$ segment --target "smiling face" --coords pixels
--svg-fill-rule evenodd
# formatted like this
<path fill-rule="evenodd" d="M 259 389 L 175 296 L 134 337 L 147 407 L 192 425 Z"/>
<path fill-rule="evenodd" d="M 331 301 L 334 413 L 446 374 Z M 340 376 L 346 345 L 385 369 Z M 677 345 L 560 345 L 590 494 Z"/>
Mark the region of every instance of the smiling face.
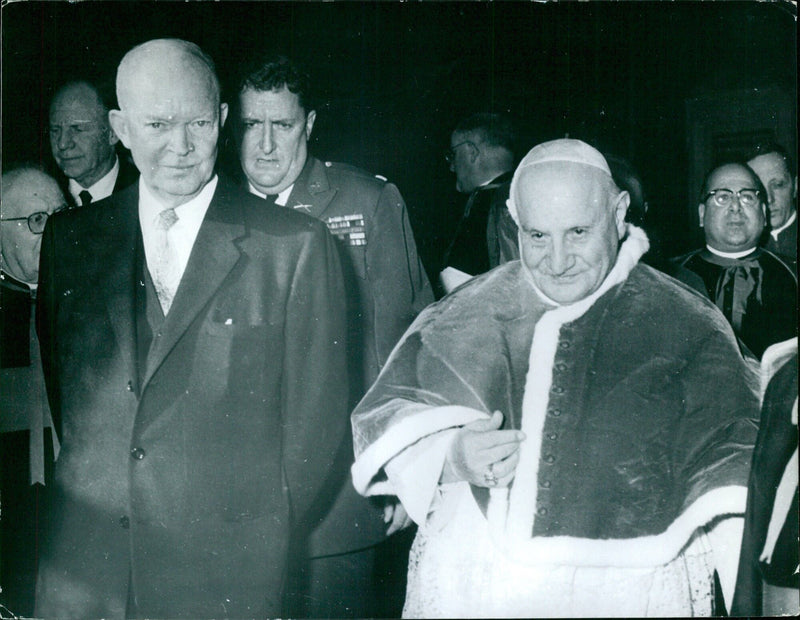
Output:
<path fill-rule="evenodd" d="M 240 95 L 240 154 L 241 164 L 248 179 L 253 186 L 264 194 L 277 194 L 294 183 L 302 170 L 307 158 L 307 142 L 311 134 L 315 118 L 315 111 L 306 112 L 300 104 L 298 96 L 284 87 L 279 90 L 261 91 L 250 88 L 244 89 Z"/>
<path fill-rule="evenodd" d="M 121 68 L 118 82 L 121 110 L 110 112 L 112 125 L 131 154 L 145 184 L 165 205 L 173 207 L 186 203 L 199 194 L 213 176 L 219 132 L 227 114 L 227 106 L 219 103 L 218 86 L 209 68 L 195 57 L 163 45 L 158 49 L 139 52 L 134 67 L 126 71 Z"/>
<path fill-rule="evenodd" d="M 759 183 L 753 172 L 743 165 L 727 164 L 718 168 L 709 176 L 704 190 L 704 194 L 721 189 L 729 189 L 735 194 L 727 206 L 719 206 L 711 195 L 699 204 L 698 213 L 705 233 L 706 243 L 714 249 L 724 252 L 741 252 L 755 247 L 765 225 L 765 205 L 761 198 L 754 204 L 743 204 L 735 193 L 744 189 L 758 190 Z"/>
<path fill-rule="evenodd" d="M 796 177 L 792 177 L 786 162 L 779 153 L 774 152 L 757 156 L 747 163 L 758 176 L 767 191 L 769 217 L 772 228 L 776 229 L 784 225 L 795 210 L 795 203 L 797 190 Z"/>
<path fill-rule="evenodd" d="M 520 176 L 515 199 L 518 206 L 521 258 L 538 288 L 551 299 L 562 304 L 574 303 L 590 295 L 599 288 L 615 263 L 620 240 L 624 232 L 624 219 L 629 200 L 628 193 L 614 193 L 610 177 L 596 168 L 576 163 L 555 162 L 539 164 L 524 170 Z"/>
<path fill-rule="evenodd" d="M 107 111 L 92 86 L 82 82 L 68 85 L 58 92 L 50 106 L 49 123 L 49 133 L 52 152 L 54 159 L 66 176 L 75 180 L 84 188 L 90 187 L 111 170 L 115 161 L 115 153 L 114 146 L 118 140 L 108 123 Z"/>

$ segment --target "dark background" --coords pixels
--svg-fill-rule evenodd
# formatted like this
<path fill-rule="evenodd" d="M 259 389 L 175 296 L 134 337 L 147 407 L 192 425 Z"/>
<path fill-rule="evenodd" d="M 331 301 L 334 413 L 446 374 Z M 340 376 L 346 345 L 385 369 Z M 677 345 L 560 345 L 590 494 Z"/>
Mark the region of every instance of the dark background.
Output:
<path fill-rule="evenodd" d="M 693 154 L 687 126 L 687 100 L 744 89 L 781 89 L 796 110 L 796 8 L 788 2 L 479 2 L 371 3 L 349 2 L 26 2 L 6 4 L 2 12 L 2 144 L 4 161 L 31 159 L 52 162 L 46 136 L 47 106 L 54 87 L 70 76 L 112 81 L 117 63 L 130 47 L 151 38 L 173 36 L 195 41 L 215 59 L 223 82 L 235 73 L 238 63 L 259 49 L 280 50 L 307 65 L 321 96 L 311 149 L 318 157 L 359 165 L 396 183 L 406 199 L 423 257 L 430 266 L 464 202 L 442 157 L 453 126 L 462 116 L 475 111 L 508 111 L 520 119 L 523 153 L 534 143 L 568 134 L 630 159 L 641 172 L 651 208 L 651 224 L 675 255 L 697 242 L 691 214 L 696 208 L 686 172 Z M 796 138 L 791 134 L 789 148 L 795 148 Z"/>

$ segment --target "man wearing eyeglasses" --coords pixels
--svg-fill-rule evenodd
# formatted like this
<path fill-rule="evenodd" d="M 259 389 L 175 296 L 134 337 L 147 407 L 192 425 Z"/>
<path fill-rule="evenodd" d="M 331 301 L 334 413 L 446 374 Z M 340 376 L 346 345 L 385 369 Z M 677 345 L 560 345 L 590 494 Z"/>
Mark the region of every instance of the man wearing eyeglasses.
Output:
<path fill-rule="evenodd" d="M 15 615 L 28 616 L 33 614 L 33 600 L 36 570 L 36 533 L 39 527 L 41 485 L 50 482 L 53 460 L 58 450 L 46 397 L 39 355 L 39 347 L 32 319 L 43 228 L 49 216 L 66 205 L 56 180 L 34 167 L 22 166 L 2 174 L 2 213 L 0 225 L 0 489 L 2 500 L 2 518 L 0 522 L 0 555 L 2 559 L 0 577 L 0 604 Z"/>
<path fill-rule="evenodd" d="M 67 180 L 66 189 L 75 206 L 84 206 L 99 201 L 133 184 L 138 179 L 138 172 L 135 166 L 122 157 L 117 157 L 116 148 L 119 139 L 110 126 L 108 120 L 109 104 L 105 102 L 98 88 L 86 81 L 73 81 L 62 86 L 56 93 L 51 103 L 49 113 L 49 135 L 53 157 Z"/>
<path fill-rule="evenodd" d="M 478 113 L 462 120 L 453 131 L 445 158 L 456 177 L 456 190 L 469 195 L 460 219 L 445 251 L 441 264 L 440 293 L 447 293 L 470 277 L 487 271 L 505 262 L 519 258 L 517 228 L 506 207 L 514 164 L 515 132 L 510 119 L 503 115 L 492 113 Z"/>
<path fill-rule="evenodd" d="M 706 247 L 673 259 L 674 275 L 710 298 L 724 314 L 738 338 L 744 354 L 759 359 L 769 345 L 791 338 L 797 334 L 796 311 L 797 281 L 790 268 L 774 254 L 757 246 L 766 222 L 766 192 L 757 175 L 745 163 L 729 162 L 712 169 L 705 178 L 698 208 L 700 223 L 705 235 Z"/>

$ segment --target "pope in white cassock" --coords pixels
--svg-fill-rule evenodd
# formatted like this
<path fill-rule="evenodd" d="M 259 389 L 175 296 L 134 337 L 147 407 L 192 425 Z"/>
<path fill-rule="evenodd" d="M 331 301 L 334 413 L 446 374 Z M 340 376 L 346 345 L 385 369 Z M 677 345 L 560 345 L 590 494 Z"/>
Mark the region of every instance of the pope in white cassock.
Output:
<path fill-rule="evenodd" d="M 667 276 L 638 262 L 649 246 L 644 232 L 624 222 L 629 194 L 616 188 L 603 155 L 581 141 L 564 139 L 542 144 L 530 151 L 514 173 L 508 205 L 520 231 L 521 258 L 474 279 L 422 313 L 400 341 L 378 379 L 352 415 L 356 461 L 352 469 L 355 486 L 363 494 L 396 494 L 419 527 L 410 558 L 404 617 L 669 616 L 711 615 L 716 571 L 728 602 L 735 582 L 748 473 L 758 414 L 757 383 L 741 358 L 728 323 L 712 304 Z"/>

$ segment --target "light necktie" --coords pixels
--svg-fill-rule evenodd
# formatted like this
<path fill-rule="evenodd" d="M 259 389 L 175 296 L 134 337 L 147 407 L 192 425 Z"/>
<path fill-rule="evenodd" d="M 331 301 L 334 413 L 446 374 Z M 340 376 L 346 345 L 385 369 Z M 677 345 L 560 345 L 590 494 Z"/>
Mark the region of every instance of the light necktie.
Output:
<path fill-rule="evenodd" d="M 90 192 L 86 190 L 82 190 L 79 194 L 79 197 L 81 202 L 81 206 L 86 206 L 92 202 L 92 196 Z"/>
<path fill-rule="evenodd" d="M 158 298 L 164 315 L 168 313 L 182 276 L 176 253 L 169 239 L 168 231 L 179 219 L 173 207 L 160 212 L 156 223 L 154 251 L 154 262 L 151 274 Z"/>

